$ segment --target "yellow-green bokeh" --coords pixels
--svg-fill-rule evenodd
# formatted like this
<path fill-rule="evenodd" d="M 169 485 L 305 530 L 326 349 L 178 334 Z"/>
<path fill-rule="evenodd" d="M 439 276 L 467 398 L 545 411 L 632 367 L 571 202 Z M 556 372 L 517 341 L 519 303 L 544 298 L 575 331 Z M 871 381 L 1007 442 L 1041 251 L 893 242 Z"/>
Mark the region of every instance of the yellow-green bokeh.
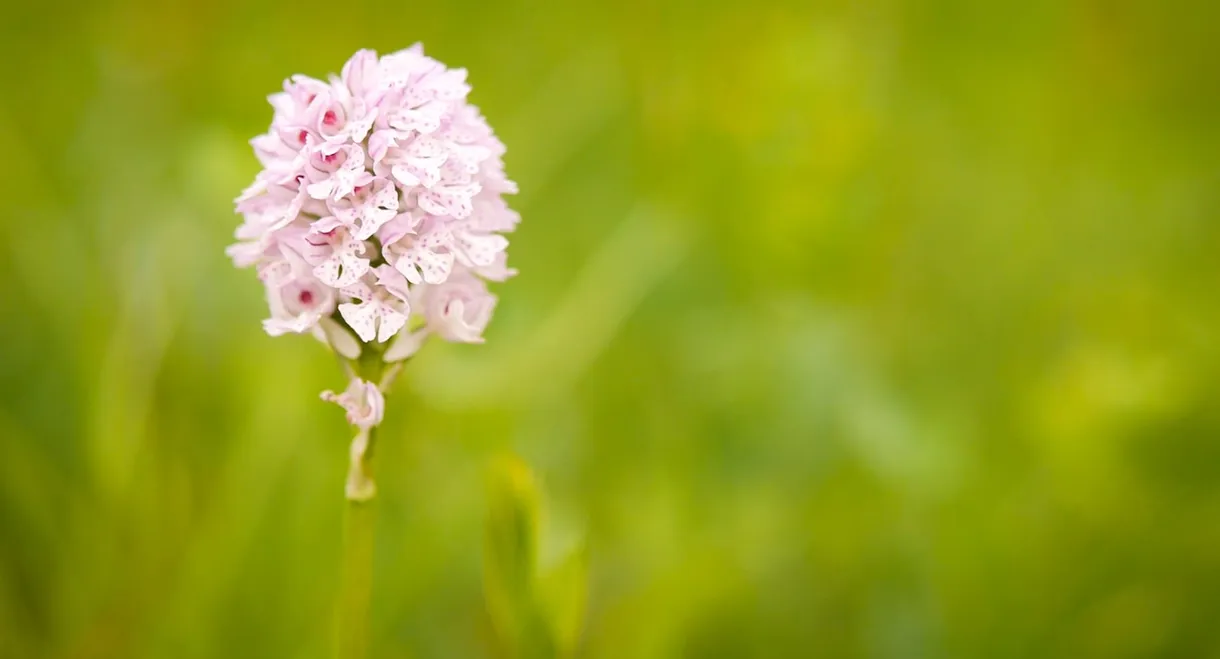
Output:
<path fill-rule="evenodd" d="M 1220 89 L 1220 11 L 1215 3 L 1087 0 L 783 2 L 198 2 L 12 2 L 0 11 L 0 52 L 7 80 L 0 101 L 0 658 L 326 657 L 339 561 L 347 426 L 317 392 L 343 386 L 341 370 L 313 339 L 262 334 L 263 296 L 252 272 L 234 270 L 222 253 L 237 222 L 231 202 L 258 169 L 246 141 L 270 122 L 265 97 L 293 72 L 325 76 L 361 46 L 387 51 L 422 41 L 431 55 L 470 70 L 473 97 L 505 142 L 523 221 L 509 252 L 521 276 L 495 289 L 502 299 L 485 346 L 427 345 L 392 398 L 378 452 L 379 500 L 372 630 L 376 658 L 498 657 L 482 590 L 485 466 L 504 451 L 522 455 L 547 490 L 549 534 L 586 543 L 589 579 L 586 623 L 576 656 L 600 659 L 774 657 L 955 658 L 1220 657 Z"/>

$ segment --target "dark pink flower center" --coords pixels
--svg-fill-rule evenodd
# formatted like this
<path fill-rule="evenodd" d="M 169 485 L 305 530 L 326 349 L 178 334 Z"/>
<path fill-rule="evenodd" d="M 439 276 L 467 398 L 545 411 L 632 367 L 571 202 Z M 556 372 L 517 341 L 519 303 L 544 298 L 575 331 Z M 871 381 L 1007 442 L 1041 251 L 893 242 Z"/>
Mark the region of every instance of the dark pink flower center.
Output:
<path fill-rule="evenodd" d="M 334 163 L 338 157 L 338 152 L 326 154 L 321 157 L 324 163 L 330 164 Z"/>
<path fill-rule="evenodd" d="M 333 110 L 329 110 L 324 113 L 322 121 L 323 125 L 334 127 L 338 122 L 338 118 L 336 114 Z"/>
<path fill-rule="evenodd" d="M 299 294 L 298 298 L 301 304 L 306 305 L 311 305 L 314 299 L 314 295 L 311 291 L 307 290 L 302 290 Z"/>
<path fill-rule="evenodd" d="M 298 135 L 298 140 L 302 145 L 306 143 L 307 138 L 308 134 L 306 130 L 301 130 Z"/>

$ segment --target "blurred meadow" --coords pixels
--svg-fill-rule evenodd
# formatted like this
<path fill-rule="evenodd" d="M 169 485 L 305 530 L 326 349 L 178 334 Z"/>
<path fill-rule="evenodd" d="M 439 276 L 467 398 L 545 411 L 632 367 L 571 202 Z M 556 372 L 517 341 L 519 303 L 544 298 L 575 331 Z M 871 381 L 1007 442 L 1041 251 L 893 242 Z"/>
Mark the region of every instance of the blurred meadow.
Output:
<path fill-rule="evenodd" d="M 429 54 L 470 71 L 474 100 L 503 139 L 523 221 L 508 253 L 520 276 L 495 288 L 502 298 L 484 347 L 429 343 L 394 394 L 380 444 L 371 656 L 382 658 L 504 657 L 484 600 L 486 468 L 505 452 L 520 455 L 546 490 L 542 562 L 580 545 L 588 552 L 587 604 L 572 656 L 592 659 L 1157 657 L 1220 658 L 1220 10 L 1216 3 L 1065 0 L 995 3 L 936 0 L 552 3 L 42 1 L 8 3 L 0 12 L 0 52 L 9 82 L 0 97 L 0 278 L 0 658 L 326 658 L 338 572 L 349 427 L 317 392 L 344 385 L 336 360 L 309 337 L 268 338 L 259 327 L 266 306 L 253 272 L 235 270 L 223 253 L 238 222 L 231 202 L 259 169 L 247 143 L 272 117 L 265 99 L 293 72 L 324 77 L 361 46 L 389 52 L 422 40 Z"/>

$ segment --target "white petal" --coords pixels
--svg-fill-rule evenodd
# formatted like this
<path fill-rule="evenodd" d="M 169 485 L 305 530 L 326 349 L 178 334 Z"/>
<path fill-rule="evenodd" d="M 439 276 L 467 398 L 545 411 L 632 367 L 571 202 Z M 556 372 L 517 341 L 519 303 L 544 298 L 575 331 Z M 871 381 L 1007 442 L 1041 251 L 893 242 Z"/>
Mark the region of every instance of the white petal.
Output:
<path fill-rule="evenodd" d="M 363 141 L 374 123 L 378 113 L 378 108 L 373 108 L 362 115 L 359 119 L 348 122 L 347 131 L 354 143 Z M 356 101 L 361 105 L 363 105 L 363 101 Z"/>
<path fill-rule="evenodd" d="M 339 260 L 333 256 L 322 263 L 314 267 L 312 273 L 321 282 L 329 286 L 339 288 L 341 269 L 341 265 Z"/>
<path fill-rule="evenodd" d="M 328 198 L 335 186 L 334 181 L 328 177 L 328 179 L 311 184 L 306 188 L 308 193 L 311 198 L 320 200 Z"/>
<path fill-rule="evenodd" d="M 383 264 L 373 269 L 377 279 L 377 285 L 381 286 L 387 291 L 405 303 L 408 299 L 409 291 L 408 282 L 402 274 L 396 269 L 387 264 Z"/>
<path fill-rule="evenodd" d="M 419 195 L 418 202 L 419 207 L 430 214 L 435 215 L 446 215 L 450 212 L 447 207 L 438 202 L 439 196 L 435 192 L 428 191 Z"/>
<path fill-rule="evenodd" d="M 407 315 L 398 311 L 387 305 L 381 305 L 380 310 L 381 319 L 378 330 L 378 342 L 385 342 L 396 334 L 406 324 L 408 317 Z"/>
<path fill-rule="evenodd" d="M 464 232 L 458 235 L 458 241 L 469 260 L 474 266 L 487 266 L 494 262 L 498 254 L 502 252 L 507 248 L 508 242 L 506 238 L 497 234 L 481 235 L 468 232 Z"/>
<path fill-rule="evenodd" d="M 455 258 L 452 253 L 442 253 L 420 250 L 417 258 L 425 282 L 431 284 L 439 284 L 447 280 L 452 270 Z"/>
<path fill-rule="evenodd" d="M 342 288 L 350 285 L 356 282 L 368 272 L 370 268 L 370 261 L 349 252 L 340 254 L 340 259 L 343 267 L 343 271 L 341 277 L 333 286 L 337 288 Z"/>
<path fill-rule="evenodd" d="M 377 313 L 376 303 L 366 302 L 361 304 L 345 303 L 339 305 L 339 312 L 346 322 L 364 342 L 371 342 L 376 336 L 376 325 L 375 320 Z"/>
<path fill-rule="evenodd" d="M 440 320 L 446 330 L 444 334 L 452 341 L 471 343 L 481 343 L 485 340 L 481 337 L 481 331 L 467 323 L 465 317 L 465 303 L 461 300 L 453 300 L 449 302 L 447 313 L 443 314 Z"/>
<path fill-rule="evenodd" d="M 302 333 L 311 328 L 318 320 L 318 314 L 305 313 L 294 318 L 284 319 L 279 319 L 273 318 L 264 320 L 263 323 L 264 330 L 271 336 L 279 336 L 288 333 Z"/>
<path fill-rule="evenodd" d="M 388 149 L 397 146 L 397 139 L 400 137 L 398 131 L 391 129 L 383 129 L 374 132 L 369 138 L 368 147 L 369 156 L 377 163 L 384 158 Z"/>
<path fill-rule="evenodd" d="M 394 267 L 412 284 L 419 284 L 424 281 L 423 277 L 418 266 L 418 260 L 419 248 L 415 247 L 405 254 L 399 257 L 394 263 Z"/>
<path fill-rule="evenodd" d="M 409 187 L 419 186 L 421 182 L 420 179 L 413 174 L 407 166 L 401 165 L 394 165 L 391 170 L 393 177 L 403 185 Z"/>
<path fill-rule="evenodd" d="M 343 226 L 350 226 L 350 223 L 337 213 L 335 216 L 322 217 L 312 222 L 310 228 L 313 233 L 324 234 Z"/>
<path fill-rule="evenodd" d="M 372 290 L 364 281 L 358 281 L 352 285 L 341 288 L 341 293 L 360 300 L 366 301 L 372 299 Z"/>

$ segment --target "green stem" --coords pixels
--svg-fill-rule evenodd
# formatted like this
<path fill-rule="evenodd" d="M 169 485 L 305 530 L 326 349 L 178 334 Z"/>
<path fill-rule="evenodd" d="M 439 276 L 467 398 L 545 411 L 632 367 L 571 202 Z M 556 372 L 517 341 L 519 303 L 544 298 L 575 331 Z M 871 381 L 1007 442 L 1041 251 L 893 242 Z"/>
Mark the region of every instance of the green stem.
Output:
<path fill-rule="evenodd" d="M 369 625 L 374 548 L 375 495 L 376 491 L 372 464 L 377 428 L 363 430 L 353 439 L 350 451 L 350 462 L 345 491 L 347 501 L 345 510 L 343 552 L 340 583 L 335 615 L 335 659 L 364 659 L 368 654 Z M 381 352 L 366 349 L 359 360 L 350 363 L 361 377 L 378 384 L 384 394 L 402 368 L 402 363 L 397 363 L 387 367 L 381 360 Z"/>
<path fill-rule="evenodd" d="M 369 618 L 372 584 L 375 509 L 373 499 L 357 500 L 348 498 L 345 510 L 343 552 L 339 590 L 336 609 L 335 659 L 363 659 L 368 655 Z M 368 436 L 368 448 L 361 457 L 353 456 L 353 460 L 360 460 L 363 470 L 371 477 L 371 463 L 373 434 L 371 430 Z"/>

